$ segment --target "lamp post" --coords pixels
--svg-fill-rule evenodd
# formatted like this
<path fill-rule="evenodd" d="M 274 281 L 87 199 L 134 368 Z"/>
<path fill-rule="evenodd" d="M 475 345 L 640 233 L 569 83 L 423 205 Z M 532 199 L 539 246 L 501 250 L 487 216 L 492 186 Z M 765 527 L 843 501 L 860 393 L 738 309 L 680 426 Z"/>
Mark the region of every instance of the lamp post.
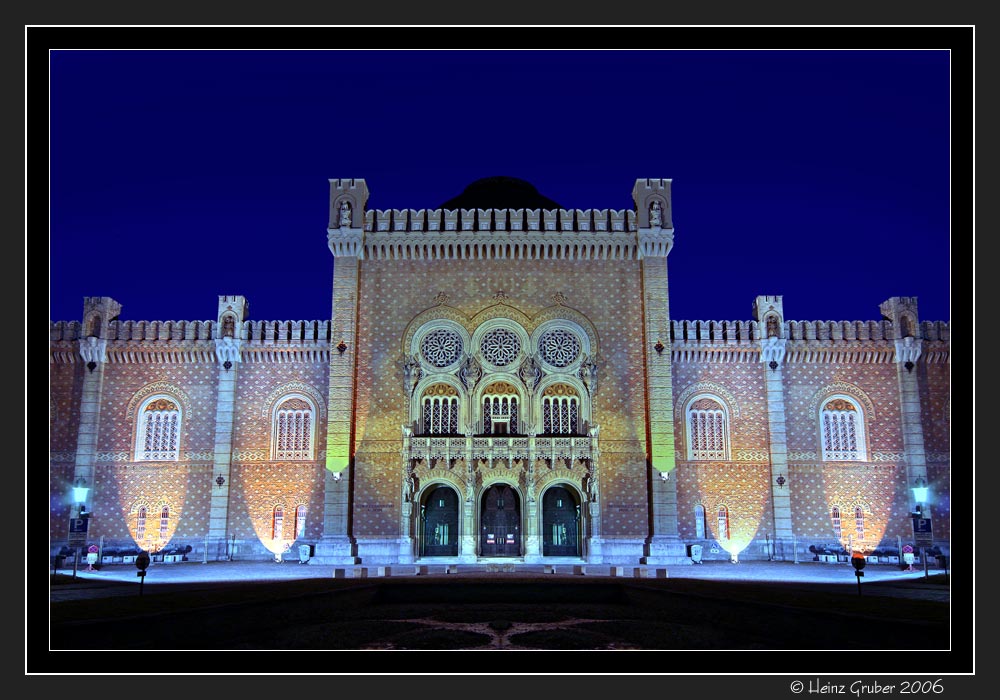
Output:
<path fill-rule="evenodd" d="M 85 503 L 89 490 L 84 479 L 80 477 L 76 479 L 72 489 L 72 495 L 75 506 L 71 518 L 70 536 L 75 538 L 75 551 L 74 558 L 73 579 L 77 577 L 78 568 L 81 549 L 78 537 L 83 534 L 85 539 L 87 521 L 89 514 L 86 510 Z M 79 521 L 83 521 L 82 533 L 80 532 L 81 528 L 78 525 Z"/>
<path fill-rule="evenodd" d="M 914 482 L 912 489 L 915 503 L 915 510 L 917 517 L 922 520 L 926 517 L 924 513 L 924 508 L 928 498 L 928 489 L 925 481 L 922 477 L 918 477 Z M 929 577 L 927 556 L 928 558 L 928 547 L 921 545 L 918 549 L 923 561 L 925 577 Z"/>

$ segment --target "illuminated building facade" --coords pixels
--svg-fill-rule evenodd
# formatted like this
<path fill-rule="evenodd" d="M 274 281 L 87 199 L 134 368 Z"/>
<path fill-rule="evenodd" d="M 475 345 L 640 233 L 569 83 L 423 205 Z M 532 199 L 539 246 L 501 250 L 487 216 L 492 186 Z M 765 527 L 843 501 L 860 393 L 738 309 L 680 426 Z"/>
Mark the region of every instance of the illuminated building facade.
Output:
<path fill-rule="evenodd" d="M 752 319 L 731 321 L 673 320 L 669 313 L 668 256 L 674 241 L 670 180 L 640 179 L 633 188 L 634 210 L 565 210 L 519 179 L 489 177 L 435 210 L 368 210 L 365 180 L 332 180 L 328 245 L 334 256 L 331 320 L 253 321 L 244 296 L 219 296 L 216 318 L 204 321 L 125 321 L 111 297 L 86 298 L 81 321 L 55 322 L 50 328 L 50 539 L 55 550 L 66 542 L 74 483 L 89 487 L 90 539 L 101 538 L 105 552 L 184 552 L 193 560 L 270 558 L 311 546 L 311 564 L 474 563 L 488 561 L 657 565 L 690 563 L 690 545 L 702 545 L 704 558 L 811 558 L 818 547 L 873 552 L 911 540 L 911 512 L 932 514 L 936 543 L 946 549 L 949 536 L 950 341 L 947 322 L 919 320 L 915 298 L 895 297 L 880 304 L 878 321 L 787 321 L 781 295 L 752 299 Z"/>

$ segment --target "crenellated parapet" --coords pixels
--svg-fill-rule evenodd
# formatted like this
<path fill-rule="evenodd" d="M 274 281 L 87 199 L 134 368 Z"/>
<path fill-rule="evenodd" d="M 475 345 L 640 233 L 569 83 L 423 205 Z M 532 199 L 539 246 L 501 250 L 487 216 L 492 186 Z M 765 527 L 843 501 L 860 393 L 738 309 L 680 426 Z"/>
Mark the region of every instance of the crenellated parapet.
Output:
<path fill-rule="evenodd" d="M 420 232 L 530 232 L 535 231 L 584 232 L 620 232 L 637 230 L 636 211 L 630 210 L 589 209 L 585 210 L 551 209 L 392 209 L 365 211 L 364 228 L 366 233 L 392 232 L 397 233 Z"/>
<path fill-rule="evenodd" d="M 221 335 L 222 327 L 218 321 L 128 321 L 116 320 L 107 324 L 105 338 L 99 339 L 107 363 L 165 363 L 214 362 L 219 359 L 220 342 L 233 338 L 239 339 L 240 362 L 315 362 L 329 360 L 331 325 L 329 320 L 263 321 L 234 321 L 232 335 L 228 329 Z M 80 343 L 91 338 L 83 336 L 84 328 L 80 321 L 50 323 L 50 356 L 53 363 L 71 363 L 81 361 Z M 224 346 L 222 352 L 229 352 L 229 346 Z"/>
<path fill-rule="evenodd" d="M 845 362 L 890 363 L 896 361 L 898 344 L 892 322 L 884 319 L 876 321 L 784 321 L 780 325 L 774 339 L 783 339 L 781 356 L 784 362 Z M 774 354 L 777 348 L 766 343 L 766 321 L 671 320 L 670 337 L 673 361 L 758 362 L 765 346 Z M 947 362 L 950 349 L 950 327 L 948 323 L 939 321 L 914 324 L 914 329 L 921 343 L 922 353 L 911 351 L 908 357 L 918 356 L 928 363 Z"/>
<path fill-rule="evenodd" d="M 365 259 L 418 260 L 486 259 L 517 259 L 616 260 L 641 258 L 645 249 L 637 237 L 636 212 L 631 210 L 503 209 L 394 209 L 365 211 L 363 235 L 332 229 L 327 233 L 334 256 L 349 255 Z"/>

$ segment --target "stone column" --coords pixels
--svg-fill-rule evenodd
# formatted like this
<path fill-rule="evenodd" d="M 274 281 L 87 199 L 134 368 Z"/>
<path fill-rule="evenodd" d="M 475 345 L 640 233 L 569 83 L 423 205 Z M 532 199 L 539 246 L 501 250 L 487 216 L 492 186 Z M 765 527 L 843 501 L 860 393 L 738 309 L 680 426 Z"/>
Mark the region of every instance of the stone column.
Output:
<path fill-rule="evenodd" d="M 525 473 L 526 491 L 527 495 L 524 562 L 529 563 L 537 563 L 541 561 L 541 543 L 538 512 L 539 508 L 537 496 L 535 464 L 536 454 L 536 446 L 535 437 L 531 435 L 528 439 L 528 453 Z"/>
<path fill-rule="evenodd" d="M 465 436 L 466 489 L 462 505 L 463 533 L 460 544 L 459 560 L 464 563 L 474 563 L 477 558 L 476 549 L 479 535 L 478 530 L 478 525 L 475 520 L 475 481 L 477 471 L 473 456 L 473 438 L 471 433 Z"/>
<path fill-rule="evenodd" d="M 415 521 L 419 515 L 416 484 L 413 472 L 413 464 L 410 453 L 412 434 L 412 429 L 403 425 L 402 430 L 403 437 L 401 450 L 402 488 L 400 523 L 400 535 L 398 555 L 398 561 L 402 564 L 408 564 L 413 563 L 415 555 L 414 547 L 415 541 L 414 535 Z"/>

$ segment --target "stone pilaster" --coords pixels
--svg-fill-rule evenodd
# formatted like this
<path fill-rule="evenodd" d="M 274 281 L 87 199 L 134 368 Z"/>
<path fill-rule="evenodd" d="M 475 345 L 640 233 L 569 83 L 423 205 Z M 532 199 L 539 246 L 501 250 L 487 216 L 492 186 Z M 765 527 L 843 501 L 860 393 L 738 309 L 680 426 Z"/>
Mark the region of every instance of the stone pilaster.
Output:
<path fill-rule="evenodd" d="M 74 466 L 73 482 L 90 489 L 87 497 L 92 503 L 96 498 L 94 468 L 99 433 L 104 374 L 107 361 L 107 343 L 109 323 L 118 318 L 122 306 L 110 297 L 86 297 L 84 301 L 83 322 L 83 336 L 79 341 L 79 353 L 84 363 L 83 380 L 80 403 L 80 417 Z"/>
<path fill-rule="evenodd" d="M 687 562 L 684 545 L 679 541 L 676 489 L 675 482 L 668 477 L 675 466 L 675 451 L 673 425 L 672 379 L 667 258 L 673 243 L 670 191 L 670 180 L 646 180 L 637 180 L 633 192 L 638 222 L 638 244 L 642 262 L 642 278 L 645 370 L 645 387 L 648 410 L 648 438 L 647 453 L 652 470 L 651 485 L 652 531 L 648 540 L 645 562 L 649 564 L 673 564 Z"/>
<path fill-rule="evenodd" d="M 248 305 L 245 297 L 224 295 L 219 297 L 217 320 L 213 333 L 218 367 L 217 400 L 216 406 L 212 487 L 209 518 L 208 546 L 211 553 L 214 543 L 214 554 L 205 554 L 221 560 L 226 556 L 228 532 L 235 402 L 239 366 L 242 359 L 241 349 L 245 333 L 242 325 L 248 313 Z"/>
<path fill-rule="evenodd" d="M 771 472 L 771 490 L 772 512 L 774 527 L 774 555 L 780 559 L 786 543 L 790 546 L 793 534 L 791 515 L 791 493 L 794 485 L 788 477 L 788 458 L 783 376 L 784 339 L 774 339 L 770 348 L 761 355 L 765 377 Z"/>
<path fill-rule="evenodd" d="M 916 503 L 913 488 L 920 482 L 929 487 L 921 419 L 921 412 L 918 377 L 915 366 L 920 356 L 922 341 L 910 337 L 896 341 L 896 355 L 897 381 L 899 389 L 903 444 L 905 454 L 908 496 L 912 511 L 916 512 Z M 930 517 L 928 512 L 924 517 Z"/>
<path fill-rule="evenodd" d="M 900 404 L 901 425 L 906 466 L 907 490 L 911 512 L 915 512 L 918 505 L 928 505 L 917 503 L 913 489 L 921 484 L 930 488 L 928 481 L 921 418 L 919 375 L 915 366 L 921 355 L 923 342 L 918 333 L 918 322 L 917 301 L 915 297 L 893 297 L 880 304 L 880 310 L 884 318 L 891 322 L 895 341 L 895 358 Z"/>
<path fill-rule="evenodd" d="M 217 351 L 218 370 L 217 397 L 215 420 L 213 471 L 213 484 L 210 508 L 208 537 L 211 542 L 224 542 L 228 535 L 230 489 L 231 485 L 231 467 L 233 440 L 235 395 L 237 384 L 239 362 L 239 340 L 227 348 Z M 220 558 L 225 556 L 225 545 L 219 547 L 215 555 Z M 228 362 L 229 369 L 223 365 Z M 231 359 L 235 355 L 235 362 Z"/>
<path fill-rule="evenodd" d="M 86 364 L 83 373 L 83 383 L 80 402 L 80 418 L 74 467 L 73 483 L 80 482 L 89 489 L 88 499 L 93 500 L 95 496 L 94 487 L 94 466 L 99 430 L 104 373 L 106 364 L 106 339 L 88 338 L 80 339 L 80 354 Z"/>
<path fill-rule="evenodd" d="M 794 485 L 789 478 L 786 420 L 784 397 L 783 370 L 786 346 L 783 311 L 783 300 L 781 296 L 757 296 L 754 302 L 754 318 L 757 323 L 760 346 L 760 360 L 764 374 L 768 423 L 770 471 L 770 489 L 773 524 L 773 553 L 776 559 L 783 559 L 785 550 L 793 548 L 793 531 L 791 513 L 791 493 Z"/>
<path fill-rule="evenodd" d="M 330 219 L 328 230 L 328 244 L 335 259 L 334 263 L 329 391 L 323 533 L 312 561 L 321 564 L 352 564 L 357 562 L 356 545 L 349 531 L 349 518 L 351 482 L 350 472 L 353 467 L 354 380 L 357 357 L 357 324 L 360 262 L 363 257 L 364 211 L 368 193 L 364 180 L 331 180 Z"/>

